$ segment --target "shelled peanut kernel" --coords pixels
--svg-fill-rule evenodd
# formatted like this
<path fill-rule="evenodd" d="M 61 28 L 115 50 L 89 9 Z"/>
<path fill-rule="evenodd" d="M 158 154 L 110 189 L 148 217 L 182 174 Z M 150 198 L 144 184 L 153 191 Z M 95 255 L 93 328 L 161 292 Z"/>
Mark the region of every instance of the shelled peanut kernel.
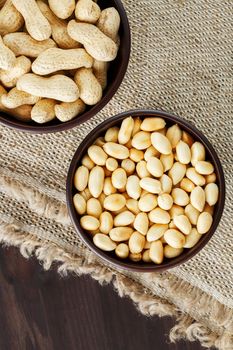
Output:
<path fill-rule="evenodd" d="M 177 257 L 186 249 L 192 248 L 211 227 L 213 221 L 214 205 L 218 202 L 219 191 L 213 165 L 206 157 L 205 147 L 185 132 L 176 124 L 167 127 L 164 118 L 135 118 L 129 117 L 124 119 L 120 126 L 109 128 L 101 138 L 87 149 L 87 153 L 82 159 L 82 163 L 76 171 L 74 178 L 74 185 L 77 191 L 73 199 L 75 208 L 80 218 L 80 225 L 88 234 L 92 233 L 93 241 L 98 248 L 105 251 L 115 251 L 116 257 L 138 262 L 161 264 L 166 259 L 171 259 Z"/>

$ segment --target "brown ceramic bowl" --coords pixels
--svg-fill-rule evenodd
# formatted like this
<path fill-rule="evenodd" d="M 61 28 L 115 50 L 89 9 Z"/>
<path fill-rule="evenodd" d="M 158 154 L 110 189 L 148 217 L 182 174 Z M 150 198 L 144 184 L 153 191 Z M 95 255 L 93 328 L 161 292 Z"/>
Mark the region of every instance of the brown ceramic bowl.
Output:
<path fill-rule="evenodd" d="M 103 96 L 100 102 L 93 106 L 91 106 L 83 113 L 70 121 L 63 123 L 57 119 L 45 124 L 39 124 L 32 121 L 28 123 L 23 122 L 16 119 L 6 113 L 0 111 L 0 123 L 12 128 L 14 128 L 23 131 L 35 133 L 48 133 L 62 131 L 70 129 L 86 121 L 95 115 L 107 104 L 117 91 L 123 79 L 126 72 L 129 60 L 131 43 L 129 23 L 127 17 L 127 15 L 122 4 L 121 0 L 107 0 L 109 1 L 99 0 L 98 3 L 102 9 L 109 7 L 115 7 L 119 12 L 121 19 L 121 24 L 119 33 L 120 37 L 120 45 L 117 57 L 114 61 L 110 63 L 110 67 L 108 73 L 108 85 L 104 91 Z"/>
<path fill-rule="evenodd" d="M 66 192 L 67 198 L 67 203 L 70 215 L 75 228 L 79 236 L 92 251 L 107 262 L 119 268 L 129 270 L 140 272 L 149 272 L 156 271 L 160 272 L 172 268 L 185 262 L 191 258 L 201 250 L 208 242 L 214 233 L 220 221 L 224 207 L 225 197 L 225 183 L 223 170 L 218 157 L 213 147 L 207 139 L 194 125 L 187 121 L 178 117 L 165 112 L 153 110 L 134 110 L 119 114 L 105 121 L 96 127 L 82 142 L 75 153 L 68 172 Z M 77 192 L 74 187 L 73 182 L 75 172 L 83 156 L 86 152 L 88 147 L 93 144 L 97 137 L 103 136 L 106 130 L 111 127 L 120 124 L 122 120 L 129 116 L 136 117 L 138 116 L 142 118 L 147 117 L 156 117 L 161 116 L 166 120 L 167 125 L 177 123 L 181 128 L 189 133 L 195 140 L 199 141 L 205 146 L 207 157 L 213 164 L 217 178 L 217 183 L 219 187 L 219 199 L 215 207 L 213 223 L 210 230 L 206 233 L 194 247 L 190 249 L 184 249 L 184 252 L 178 257 L 171 259 L 165 259 L 161 265 L 157 265 L 153 263 L 133 262 L 127 259 L 125 260 L 121 260 L 117 258 L 114 252 L 109 253 L 101 250 L 93 244 L 92 239 L 88 233 L 81 228 L 79 220 L 80 218 L 75 209 L 73 203 L 73 195 Z"/>

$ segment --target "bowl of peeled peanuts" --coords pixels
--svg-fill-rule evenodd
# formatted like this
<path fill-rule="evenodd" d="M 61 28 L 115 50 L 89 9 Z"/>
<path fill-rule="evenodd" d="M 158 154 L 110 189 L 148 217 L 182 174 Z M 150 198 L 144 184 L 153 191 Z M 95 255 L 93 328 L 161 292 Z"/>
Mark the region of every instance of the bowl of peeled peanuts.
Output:
<path fill-rule="evenodd" d="M 61 2 L 53 0 L 14 0 L 0 2 L 0 123 L 21 130 L 38 133 L 56 132 L 72 128 L 89 119 L 101 110 L 113 96 L 119 87 L 127 69 L 130 53 L 130 30 L 126 13 L 120 0 L 99 1 L 85 0 L 65 0 Z"/>
<path fill-rule="evenodd" d="M 225 197 L 225 186 L 224 175 L 220 161 L 214 149 L 203 133 L 189 122 L 181 118 L 162 111 L 146 110 L 133 110 L 115 116 L 98 125 L 83 141 L 78 148 L 71 163 L 67 178 L 67 204 L 74 227 L 84 243 L 95 253 L 109 263 L 121 268 L 142 272 L 163 271 L 183 263 L 199 252 L 208 242 L 218 226 L 223 212 Z"/>

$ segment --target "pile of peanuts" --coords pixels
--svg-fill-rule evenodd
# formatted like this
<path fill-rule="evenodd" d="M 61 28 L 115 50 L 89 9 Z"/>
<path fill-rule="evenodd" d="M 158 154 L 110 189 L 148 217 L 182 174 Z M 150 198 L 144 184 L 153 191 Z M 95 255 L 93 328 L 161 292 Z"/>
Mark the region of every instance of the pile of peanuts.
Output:
<path fill-rule="evenodd" d="M 118 33 L 120 25 L 120 17 L 118 11 L 112 7 L 101 10 L 96 1 L 88 0 L 65 0 L 61 1 L 53 0 L 0 0 L 0 110 L 5 112 L 24 122 L 34 121 L 41 124 L 49 122 L 56 118 L 63 122 L 69 121 L 85 111 L 86 105 L 91 106 L 96 104 L 101 100 L 103 92 L 107 85 L 107 74 L 109 63 L 116 58 L 120 42 Z"/>
<path fill-rule="evenodd" d="M 179 256 L 185 248 L 192 248 L 211 227 L 213 220 L 214 205 L 218 202 L 219 191 L 213 166 L 206 158 L 205 148 L 202 143 L 194 141 L 190 134 L 181 130 L 177 124 L 167 127 L 164 119 L 159 117 L 149 117 L 144 119 L 128 117 L 122 121 L 120 127 L 116 126 L 109 128 L 103 137 L 99 137 L 88 149 L 75 173 L 74 180 L 74 185 L 78 192 L 73 196 L 73 202 L 76 210 L 80 217 L 80 226 L 92 236 L 94 244 L 103 251 L 115 251 L 116 256 L 122 259 L 128 258 L 133 261 L 153 262 L 160 265 L 165 258 L 173 258 Z"/>

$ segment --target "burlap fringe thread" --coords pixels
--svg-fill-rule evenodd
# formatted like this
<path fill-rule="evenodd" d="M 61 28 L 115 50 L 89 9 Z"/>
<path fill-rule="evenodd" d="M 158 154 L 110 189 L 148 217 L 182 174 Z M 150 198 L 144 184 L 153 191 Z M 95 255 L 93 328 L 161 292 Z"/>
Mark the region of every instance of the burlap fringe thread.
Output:
<path fill-rule="evenodd" d="M 38 216 L 42 216 L 49 219 L 53 220 L 64 225 L 70 225 L 71 223 L 69 215 L 67 211 L 66 205 L 57 201 L 53 200 L 44 194 L 42 194 L 38 191 L 34 190 L 31 188 L 6 176 L 0 175 L 0 191 L 5 194 L 19 202 L 25 202 L 30 209 L 30 210 L 37 214 Z"/>
<path fill-rule="evenodd" d="M 183 300 L 186 305 L 190 307 L 197 301 L 201 301 L 203 310 L 210 302 L 215 314 L 215 322 L 226 330 L 219 334 L 207 328 L 205 324 L 197 321 L 187 314 L 182 313 L 175 305 L 170 303 L 166 300 L 151 294 L 149 290 L 117 271 L 86 259 L 69 253 L 65 251 L 49 241 L 43 242 L 31 234 L 22 231 L 19 225 L 0 222 L 0 243 L 6 246 L 14 246 L 19 248 L 22 255 L 26 258 L 34 256 L 41 262 L 45 270 L 49 269 L 54 262 L 58 264 L 58 271 L 63 277 L 72 272 L 76 275 L 89 275 L 101 284 L 112 282 L 120 297 L 129 297 L 134 302 L 141 313 L 147 316 L 157 315 L 161 317 L 166 316 L 171 316 L 175 317 L 177 322 L 170 332 L 170 338 L 171 342 L 175 342 L 183 338 L 192 341 L 199 340 L 202 346 L 209 348 L 213 346 L 220 350 L 233 350 L 232 323 L 233 312 L 199 289 L 183 281 L 175 283 L 171 280 L 160 278 L 158 283 L 165 288 L 169 288 L 172 293 L 176 293 Z M 2 176 L 0 179 L 0 190 L 18 200 L 26 202 L 30 209 L 38 214 L 60 222 L 65 218 L 66 224 L 70 223 L 65 205 L 61 203 L 54 206 L 55 202 L 40 193 L 10 179 Z"/>

